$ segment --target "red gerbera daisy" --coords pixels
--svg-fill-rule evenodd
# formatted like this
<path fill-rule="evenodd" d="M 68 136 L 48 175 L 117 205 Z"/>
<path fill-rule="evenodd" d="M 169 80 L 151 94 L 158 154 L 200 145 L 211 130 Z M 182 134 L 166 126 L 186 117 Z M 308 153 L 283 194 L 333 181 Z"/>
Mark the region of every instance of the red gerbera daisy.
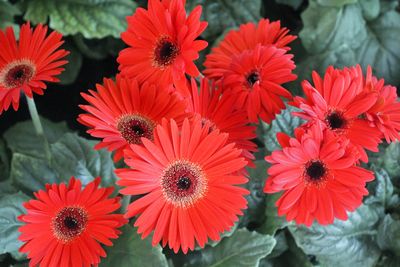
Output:
<path fill-rule="evenodd" d="M 292 61 L 293 55 L 287 54 L 285 50 L 277 48 L 273 46 L 264 46 L 257 45 L 254 50 L 249 50 L 233 58 L 230 66 L 223 75 L 223 87 L 225 92 L 228 91 L 234 95 L 237 99 L 236 104 L 238 108 L 247 110 L 248 117 L 251 122 L 258 122 L 258 115 L 265 122 L 270 123 L 281 110 L 285 108 L 285 104 L 280 97 L 291 99 L 292 97 L 291 93 L 280 85 L 280 84 L 295 80 L 297 76 L 291 72 L 296 68 L 294 62 Z"/>
<path fill-rule="evenodd" d="M 199 114 L 204 122 L 209 122 L 212 129 L 218 129 L 221 133 L 229 133 L 228 142 L 235 143 L 237 148 L 242 149 L 242 156 L 246 158 L 250 166 L 255 166 L 251 161 L 255 159 L 252 153 L 257 151 L 257 145 L 250 140 L 257 137 L 255 133 L 256 127 L 250 126 L 247 117 L 247 113 L 243 110 L 234 109 L 234 105 L 236 100 L 235 96 L 223 94 L 221 89 L 216 90 L 212 87 L 207 79 L 202 79 L 200 83 L 200 92 L 195 80 L 191 79 L 191 90 L 190 97 L 188 100 L 188 110 L 190 113 Z"/>
<path fill-rule="evenodd" d="M 273 165 L 268 169 L 268 177 L 264 189 L 266 193 L 284 192 L 276 204 L 280 216 L 285 214 L 288 221 L 295 220 L 297 224 L 311 225 L 315 219 L 321 224 L 325 225 L 333 223 L 335 217 L 342 220 L 347 220 L 347 211 L 353 211 L 362 204 L 362 198 L 369 193 L 365 188 L 366 182 L 374 179 L 373 173 L 355 165 L 358 157 L 346 140 L 334 135 L 331 131 L 322 131 L 322 127 L 311 127 L 307 133 L 298 130 L 295 138 L 290 138 L 281 133 L 278 137 L 283 149 L 279 151 L 275 151 L 264 159 Z"/>
<path fill-rule="evenodd" d="M 235 148 L 233 143 L 227 144 L 228 135 L 219 133 L 218 129 L 210 132 L 211 126 L 207 123 L 202 126 L 201 120 L 195 119 L 190 123 L 186 118 L 181 129 L 172 119 L 170 123 L 166 121 L 155 129 L 154 142 L 143 138 L 143 146 L 133 145 L 131 150 L 127 150 L 125 154 L 125 162 L 134 169 L 119 169 L 115 172 L 121 179 L 116 183 L 127 188 L 121 190 L 121 194 L 132 195 L 145 195 L 129 205 L 126 217 L 139 215 L 135 223 L 144 239 L 154 230 L 153 241 L 153 246 L 162 240 L 163 247 L 167 244 L 177 252 L 181 248 L 184 253 L 194 249 L 195 241 L 203 248 L 209 236 L 212 240 L 219 240 L 222 232 L 230 229 L 238 219 L 236 215 L 243 215 L 241 210 L 247 208 L 247 202 L 243 195 L 250 193 L 245 189 L 235 185 L 247 183 L 247 178 L 236 173 L 246 165 L 244 158 L 240 157 L 241 151 Z"/>
<path fill-rule="evenodd" d="M 384 80 L 382 79 L 378 80 L 376 77 L 372 76 L 372 71 L 370 67 L 368 67 L 367 74 L 367 83 L 370 82 L 370 89 L 373 91 L 378 93 L 378 98 L 376 102 L 365 114 L 367 119 L 371 122 L 372 126 L 377 128 L 383 135 L 388 143 L 393 141 L 400 140 L 400 134 L 399 136 L 400 126 L 400 103 L 398 100 L 397 90 L 396 87 L 389 85 L 384 85 Z"/>
<path fill-rule="evenodd" d="M 230 31 L 219 44 L 219 45 L 213 48 L 211 53 L 206 58 L 204 65 L 207 69 L 203 72 L 208 78 L 218 80 L 222 78 L 224 74 L 224 72 L 230 68 L 232 58 L 247 50 L 253 50 L 257 45 L 266 46 L 272 45 L 278 48 L 281 48 L 285 50 L 291 50 L 287 45 L 298 37 L 288 34 L 289 30 L 286 28 L 281 28 L 280 21 L 271 22 L 267 19 L 261 19 L 257 25 L 253 23 L 242 24 L 239 29 Z"/>
<path fill-rule="evenodd" d="M 26 224 L 18 228 L 21 233 L 19 238 L 24 244 L 20 249 L 22 253 L 27 253 L 30 260 L 29 266 L 58 266 L 62 267 L 99 265 L 100 258 L 107 255 L 99 243 L 109 246 L 113 245 L 110 239 L 117 238 L 121 231 L 116 229 L 127 223 L 122 214 L 110 214 L 120 207 L 120 198 L 108 198 L 113 191 L 113 188 L 99 188 L 100 177 L 87 185 L 85 189 L 81 190 L 81 182 L 72 177 L 68 185 L 62 184 L 47 185 L 45 190 L 34 193 L 36 199 L 24 203 L 27 213 L 18 218 Z"/>
<path fill-rule="evenodd" d="M 187 16 L 185 9 L 185 0 L 152 0 L 148 0 L 148 10 L 141 8 L 137 8 L 135 14 L 127 18 L 128 24 L 128 30 L 120 35 L 122 39 L 129 47 L 121 51 L 118 60 L 120 65 L 119 69 L 125 75 L 132 78 L 136 78 L 140 83 L 147 81 L 155 84 L 159 86 L 165 86 L 169 84 L 183 82 L 185 77 L 185 72 L 191 76 L 198 76 L 199 72 L 193 61 L 199 57 L 198 52 L 207 46 L 207 42 L 202 40 L 195 40 L 205 29 L 208 23 L 200 21 L 202 8 L 198 6 Z"/>
<path fill-rule="evenodd" d="M 61 34 L 56 32 L 52 32 L 46 38 L 47 32 L 47 27 L 39 24 L 33 31 L 28 23 L 21 26 L 19 40 L 17 43 L 12 26 L 8 27 L 4 32 L 0 30 L 0 114 L 3 110 L 7 110 L 12 103 L 14 110 L 18 109 L 21 90 L 30 98 L 34 97 L 32 92 L 42 95 L 46 85 L 44 82 L 57 82 L 59 81 L 55 76 L 59 75 L 64 69 L 60 67 L 68 63 L 66 60 L 60 60 L 69 54 L 67 50 L 58 49 L 63 43 Z"/>
<path fill-rule="evenodd" d="M 94 148 L 99 149 L 107 147 L 109 151 L 116 151 L 114 158 L 115 162 L 122 158 L 124 149 L 129 148 L 129 144 L 141 144 L 141 137 L 145 137 L 149 139 L 153 139 L 153 129 L 164 118 L 168 119 L 173 118 L 181 123 L 185 115 L 185 104 L 174 94 L 150 84 L 146 83 L 139 86 L 136 80 L 128 79 L 118 75 L 115 82 L 110 79 L 104 79 L 104 86 L 97 84 L 97 92 L 90 90 L 90 95 L 82 93 L 83 98 L 91 104 L 79 106 L 90 114 L 80 114 L 77 121 L 91 128 L 87 132 L 95 137 L 104 139 Z"/>
<path fill-rule="evenodd" d="M 293 105 L 302 109 L 302 111 L 293 113 L 304 119 L 308 120 L 310 124 L 320 123 L 331 131 L 338 135 L 344 136 L 350 140 L 351 144 L 357 147 L 361 160 L 367 163 L 368 159 L 365 149 L 377 152 L 381 137 L 380 131 L 376 127 L 371 127 L 366 119 L 361 116 L 373 106 L 377 100 L 377 94 L 366 89 L 367 86 L 360 66 L 349 68 L 344 68 L 343 70 L 335 69 L 331 66 L 327 69 L 323 79 L 315 72 L 312 74 L 314 85 L 313 87 L 308 81 L 303 81 L 302 85 L 306 98 L 299 97 L 295 97 Z"/>

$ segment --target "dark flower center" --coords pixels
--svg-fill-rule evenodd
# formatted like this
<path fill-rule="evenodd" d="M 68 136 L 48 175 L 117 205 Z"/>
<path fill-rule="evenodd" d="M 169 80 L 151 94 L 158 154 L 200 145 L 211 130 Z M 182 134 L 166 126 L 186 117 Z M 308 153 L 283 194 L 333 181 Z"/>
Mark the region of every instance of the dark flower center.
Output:
<path fill-rule="evenodd" d="M 30 61 L 24 60 L 22 61 L 17 61 L 12 63 L 5 67 L 5 68 L 0 74 L 0 84 L 3 84 L 3 86 L 10 89 L 18 87 L 20 87 L 25 83 L 30 81 L 35 74 L 36 70 L 34 65 Z"/>
<path fill-rule="evenodd" d="M 207 188 L 207 184 L 202 170 L 200 166 L 191 162 L 178 160 L 169 166 L 164 172 L 161 178 L 161 184 L 163 192 L 167 200 L 178 206 L 185 207 L 194 203 L 198 199 L 203 196 Z"/>
<path fill-rule="evenodd" d="M 165 37 L 160 40 L 157 44 L 154 53 L 154 60 L 155 64 L 159 67 L 165 67 L 173 63 L 173 62 L 179 53 L 179 49 L 178 46 L 167 37 Z"/>
<path fill-rule="evenodd" d="M 248 75 L 246 79 L 248 83 L 250 86 L 251 87 L 257 82 L 260 80 L 260 76 L 258 72 L 256 71 L 251 72 L 249 75 Z"/>
<path fill-rule="evenodd" d="M 53 220 L 53 231 L 55 235 L 58 239 L 64 243 L 66 243 L 72 240 L 76 237 L 80 235 L 85 229 L 88 220 L 88 216 L 86 211 L 82 208 L 78 207 L 66 207 L 59 211 Z"/>
<path fill-rule="evenodd" d="M 150 120 L 140 115 L 124 115 L 118 120 L 117 124 L 117 128 L 123 138 L 130 144 L 141 144 L 141 138 L 143 137 L 147 138 L 151 140 L 153 139 L 153 135 L 154 123 Z"/>
<path fill-rule="evenodd" d="M 326 169 L 324 165 L 321 161 L 317 160 L 318 161 L 311 161 L 306 167 L 306 173 L 310 180 L 311 179 L 313 181 L 319 181 L 326 173 Z"/>
<path fill-rule="evenodd" d="M 343 115 L 342 113 L 335 111 L 327 115 L 326 120 L 330 129 L 334 130 L 338 129 L 342 129 L 346 127 L 346 120 Z"/>
<path fill-rule="evenodd" d="M 192 183 L 190 178 L 185 176 L 183 176 L 178 179 L 177 184 L 178 189 L 183 190 L 188 190 L 190 188 L 191 184 Z"/>

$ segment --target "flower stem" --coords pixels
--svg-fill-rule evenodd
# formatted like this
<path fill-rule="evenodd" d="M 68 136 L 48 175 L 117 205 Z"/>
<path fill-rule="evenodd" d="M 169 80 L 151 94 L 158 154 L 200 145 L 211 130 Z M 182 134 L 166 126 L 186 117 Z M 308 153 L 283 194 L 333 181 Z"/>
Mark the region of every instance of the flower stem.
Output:
<path fill-rule="evenodd" d="M 27 101 L 29 110 L 34 127 L 39 138 L 43 140 L 45 155 L 46 153 L 46 158 L 50 164 L 51 158 L 50 145 L 44 133 L 43 127 L 38 113 L 34 99 L 27 96 L 26 97 Z"/>
<path fill-rule="evenodd" d="M 131 201 L 131 196 L 129 195 L 125 195 L 122 197 L 122 201 L 121 208 L 122 212 L 126 213 L 129 205 Z"/>

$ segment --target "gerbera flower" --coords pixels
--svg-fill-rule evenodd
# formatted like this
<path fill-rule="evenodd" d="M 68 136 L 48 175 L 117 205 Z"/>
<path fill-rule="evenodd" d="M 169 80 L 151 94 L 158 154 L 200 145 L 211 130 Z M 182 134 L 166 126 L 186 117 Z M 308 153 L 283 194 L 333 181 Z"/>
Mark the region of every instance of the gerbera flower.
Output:
<path fill-rule="evenodd" d="M 227 144 L 228 134 L 221 134 L 218 130 L 210 131 L 211 126 L 206 122 L 203 126 L 200 119 L 195 119 L 190 123 L 187 118 L 180 129 L 173 119 L 169 123 L 165 120 L 162 125 L 157 126 L 154 136 L 154 143 L 143 137 L 143 146 L 133 145 L 131 150 L 126 150 L 125 161 L 132 169 L 119 169 L 115 172 L 121 179 L 117 183 L 124 187 L 120 192 L 127 195 L 145 195 L 129 205 L 126 217 L 132 217 L 138 215 L 135 225 L 144 238 L 154 231 L 152 240 L 154 246 L 162 240 L 163 247 L 167 244 L 177 253 L 180 247 L 185 254 L 189 249 L 194 250 L 195 240 L 203 248 L 209 236 L 212 240 L 219 240 L 221 233 L 231 228 L 238 219 L 237 215 L 243 215 L 241 210 L 247 208 L 247 202 L 244 196 L 249 193 L 246 189 L 236 186 L 248 182 L 245 177 L 236 173 L 248 164 L 241 156 L 241 151 L 235 148 L 233 143 Z"/>
<path fill-rule="evenodd" d="M 80 105 L 81 108 L 89 113 L 79 115 L 78 121 L 83 124 L 91 128 L 87 132 L 95 137 L 104 139 L 94 148 L 99 149 L 106 148 L 110 151 L 115 151 L 114 160 L 117 161 L 123 157 L 123 150 L 129 148 L 129 144 L 141 144 L 141 137 L 145 137 L 152 140 L 154 127 L 164 118 L 168 119 L 173 118 L 181 123 L 185 115 L 185 103 L 178 98 L 175 94 L 167 92 L 167 89 L 157 88 L 156 86 L 145 83 L 139 86 L 136 80 L 128 79 L 118 75 L 115 82 L 110 79 L 104 79 L 104 86 L 97 84 L 97 92 L 90 90 L 88 94 L 82 93 L 83 98 L 88 101 L 90 105 Z"/>
<path fill-rule="evenodd" d="M 399 130 L 400 132 L 400 103 L 398 100 L 397 90 L 396 87 L 389 85 L 385 85 L 383 79 L 378 80 L 376 77 L 372 76 L 372 72 L 371 67 L 368 67 L 367 74 L 367 84 L 370 84 L 369 89 L 374 92 L 377 92 L 378 98 L 375 104 L 367 111 L 365 115 L 367 119 L 371 122 L 371 126 L 377 128 L 381 132 L 388 143 L 395 141 L 400 139 Z"/>
<path fill-rule="evenodd" d="M 293 55 L 287 54 L 285 50 L 277 48 L 273 46 L 265 46 L 257 45 L 254 50 L 249 50 L 233 58 L 230 66 L 223 75 L 223 84 L 224 92 L 228 91 L 236 97 L 236 104 L 238 108 L 247 110 L 248 117 L 251 122 L 258 122 L 258 115 L 265 122 L 270 123 L 281 110 L 285 108 L 285 104 L 280 97 L 291 99 L 292 97 L 291 93 L 281 86 L 280 84 L 295 80 L 297 76 L 291 72 L 296 68 L 294 62 L 292 61 Z"/>
<path fill-rule="evenodd" d="M 162 87 L 174 83 L 181 83 L 185 81 L 185 73 L 191 76 L 198 76 L 199 72 L 193 61 L 199 57 L 198 52 L 204 49 L 207 45 L 206 41 L 196 39 L 203 32 L 207 26 L 207 22 L 201 22 L 200 19 L 202 8 L 198 6 L 187 16 L 185 9 L 185 0 L 152 0 L 148 0 L 148 9 L 137 8 L 135 14 L 127 18 L 128 26 L 127 31 L 121 34 L 121 39 L 130 47 L 121 51 L 118 60 L 122 74 L 128 77 L 136 78 L 140 84 L 146 81 Z"/>
<path fill-rule="evenodd" d="M 195 80 L 192 78 L 190 88 L 190 98 L 187 99 L 188 105 L 187 111 L 191 113 L 200 115 L 203 122 L 207 122 L 211 124 L 211 129 L 217 129 L 222 133 L 228 133 L 228 143 L 235 143 L 237 148 L 242 149 L 242 156 L 245 157 L 250 167 L 255 165 L 251 162 L 255 158 L 252 153 L 257 151 L 257 145 L 250 140 L 257 137 L 255 132 L 256 128 L 255 126 L 250 126 L 247 117 L 247 113 L 243 110 L 235 109 L 235 103 L 236 99 L 234 95 L 222 94 L 222 89 L 216 89 L 211 85 L 207 79 L 201 79 L 200 84 L 200 90 L 199 90 Z"/>
<path fill-rule="evenodd" d="M 380 131 L 376 128 L 369 125 L 369 122 L 361 116 L 372 107 L 377 102 L 377 94 L 366 89 L 366 83 L 360 66 L 349 68 L 344 68 L 343 70 L 335 69 L 331 65 L 326 71 L 325 75 L 322 79 L 315 71 L 312 75 L 314 86 L 307 81 L 303 81 L 302 85 L 305 96 L 305 98 L 295 96 L 293 105 L 301 109 L 303 111 L 292 113 L 309 121 L 309 124 L 320 123 L 326 128 L 338 135 L 343 136 L 349 139 L 352 145 L 356 146 L 362 161 L 367 162 L 368 158 L 365 149 L 377 152 L 381 137 Z"/>
<path fill-rule="evenodd" d="M 365 187 L 366 183 L 374 179 L 373 173 L 355 165 L 358 153 L 354 153 L 354 147 L 348 146 L 348 140 L 335 135 L 331 132 L 315 125 L 307 132 L 297 131 L 296 138 L 290 138 L 281 134 L 279 140 L 283 148 L 279 151 L 275 151 L 264 159 L 273 165 L 268 169 L 268 176 L 264 189 L 265 193 L 272 193 L 284 191 L 283 195 L 279 198 L 276 204 L 280 216 L 285 215 L 288 221 L 295 220 L 297 224 L 311 225 L 315 218 L 321 225 L 332 224 L 335 218 L 347 220 L 347 211 L 353 211 L 362 204 L 362 198 L 369 193 Z"/>
<path fill-rule="evenodd" d="M 105 257 L 106 254 L 100 243 L 109 246 L 113 245 L 110 239 L 116 239 L 121 232 L 116 229 L 128 222 L 119 214 L 110 214 L 120 207 L 120 198 L 109 198 L 114 188 L 99 188 L 100 178 L 95 179 L 82 190 L 80 181 L 72 177 L 68 185 L 62 184 L 47 185 L 45 190 L 41 190 L 33 194 L 37 198 L 24 203 L 27 212 L 18 219 L 26 224 L 18 228 L 21 233 L 19 239 L 26 244 L 20 248 L 20 252 L 27 253 L 30 260 L 29 266 L 83 266 L 99 265 L 100 257 Z"/>
<path fill-rule="evenodd" d="M 58 82 L 57 76 L 65 69 L 60 67 L 68 63 L 66 60 L 61 60 L 70 53 L 69 52 L 59 48 L 63 43 L 61 34 L 56 32 L 52 32 L 46 38 L 47 32 L 47 27 L 40 24 L 33 30 L 29 22 L 21 26 L 19 40 L 17 43 L 12 26 L 7 28 L 4 32 L 0 30 L 0 114 L 3 110 L 7 110 L 12 103 L 14 110 L 18 110 L 19 104 L 20 94 L 22 90 L 28 97 L 32 98 L 34 93 L 41 95 L 46 87 L 45 82 Z"/>
<path fill-rule="evenodd" d="M 219 44 L 219 45 L 213 48 L 211 53 L 206 58 L 204 65 L 206 67 L 204 74 L 211 79 L 218 80 L 222 78 L 226 70 L 230 69 L 232 58 L 239 55 L 246 50 L 253 50 L 257 45 L 266 46 L 272 45 L 278 48 L 281 48 L 287 51 L 291 49 L 287 45 L 297 38 L 296 36 L 288 35 L 289 29 L 282 27 L 281 29 L 280 21 L 271 22 L 267 19 L 262 19 L 257 23 L 259 24 L 249 23 L 241 25 L 239 29 L 230 31 Z"/>

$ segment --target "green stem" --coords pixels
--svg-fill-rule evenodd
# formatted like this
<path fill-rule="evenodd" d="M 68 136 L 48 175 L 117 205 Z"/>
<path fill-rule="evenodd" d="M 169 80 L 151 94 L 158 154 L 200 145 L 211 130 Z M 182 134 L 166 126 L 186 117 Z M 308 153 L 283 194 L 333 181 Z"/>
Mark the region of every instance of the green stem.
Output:
<path fill-rule="evenodd" d="M 129 205 L 131 201 L 131 196 L 129 195 L 124 195 L 122 199 L 122 201 L 121 208 L 122 212 L 126 213 Z"/>
<path fill-rule="evenodd" d="M 46 158 L 50 164 L 51 158 L 50 145 L 44 133 L 43 127 L 38 113 L 34 99 L 27 96 L 26 97 L 27 101 L 29 110 L 34 127 L 36 131 L 36 134 L 43 140 L 45 155 L 46 153 Z"/>

